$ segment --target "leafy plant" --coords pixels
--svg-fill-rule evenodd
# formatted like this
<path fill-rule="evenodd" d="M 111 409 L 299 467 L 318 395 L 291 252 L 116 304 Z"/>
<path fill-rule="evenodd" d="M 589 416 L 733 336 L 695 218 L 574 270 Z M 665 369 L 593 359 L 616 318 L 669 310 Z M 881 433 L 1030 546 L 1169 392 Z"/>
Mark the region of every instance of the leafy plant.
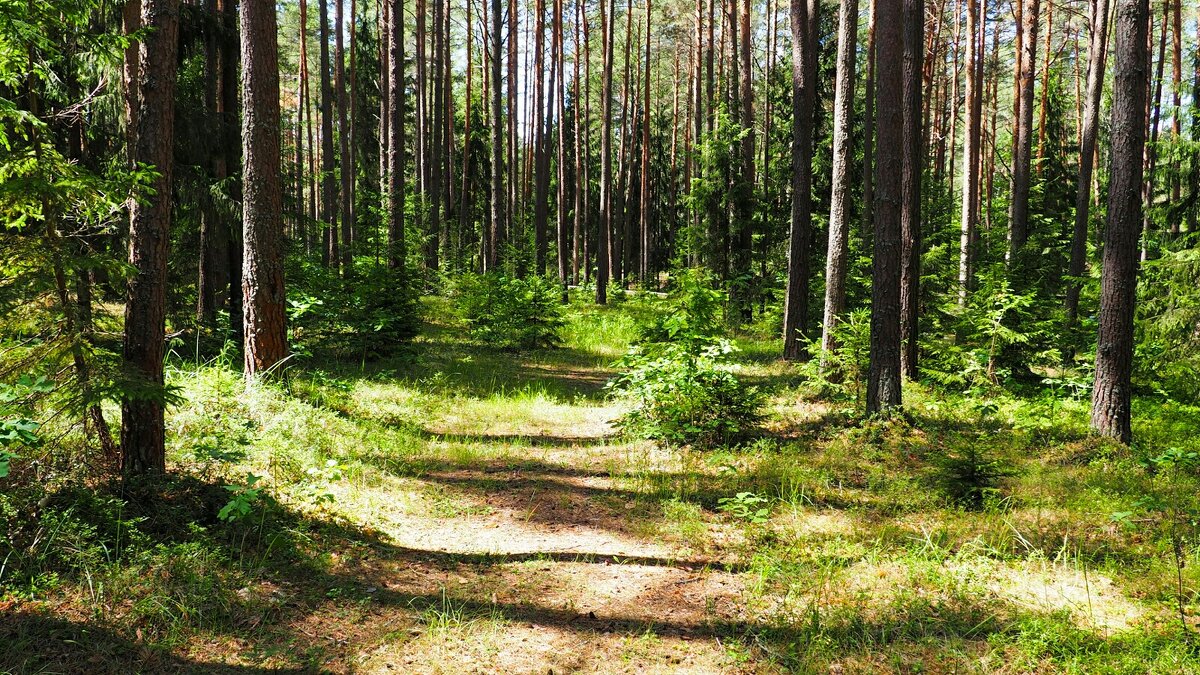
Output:
<path fill-rule="evenodd" d="M 237 521 L 243 519 L 252 513 L 256 504 L 261 500 L 264 494 L 263 489 L 258 484 L 262 477 L 251 473 L 247 473 L 244 481 L 237 485 L 228 485 L 224 488 L 233 494 L 231 499 L 218 513 L 218 519 L 229 522 Z"/>
<path fill-rule="evenodd" d="M 1191 526 L 1191 543 L 1195 541 L 1197 525 L 1200 521 L 1200 512 L 1195 503 L 1194 493 L 1183 479 L 1184 475 L 1200 468 L 1200 453 L 1176 447 L 1170 447 L 1159 455 L 1149 458 L 1146 465 L 1162 485 L 1159 491 L 1145 494 L 1135 501 L 1130 510 L 1113 513 L 1110 519 L 1131 527 L 1136 521 L 1132 518 L 1138 509 L 1145 509 L 1152 515 L 1148 520 L 1167 528 L 1175 569 L 1175 592 L 1178 616 L 1184 631 L 1190 631 L 1185 610 L 1185 584 L 1182 572 L 1190 555 L 1187 549 L 1189 542 L 1185 527 Z"/>
<path fill-rule="evenodd" d="M 727 298 L 726 293 L 716 287 L 711 272 L 698 268 L 688 268 L 674 275 L 674 286 L 665 301 L 659 304 L 650 322 L 642 327 L 640 342 L 648 344 L 665 342 L 684 343 L 692 347 L 711 342 L 723 333 L 722 314 Z"/>
<path fill-rule="evenodd" d="M 837 322 L 833 330 L 835 348 L 824 352 L 820 340 L 812 340 L 807 350 L 815 357 L 800 366 L 810 385 L 823 394 L 842 396 L 851 395 L 856 403 L 860 402 L 865 389 L 864 385 L 869 366 L 870 330 L 870 311 L 865 307 L 850 312 Z"/>
<path fill-rule="evenodd" d="M 737 348 L 725 339 L 694 350 L 688 343 L 654 345 L 652 349 L 636 346 L 615 365 L 625 371 L 608 384 L 611 390 L 632 400 L 635 407 L 617 421 L 625 431 L 675 444 L 708 447 L 732 442 L 750 432 L 761 419 L 762 394 L 756 387 L 743 385 L 735 374 L 736 366 L 727 361 Z"/>
<path fill-rule="evenodd" d="M 720 498 L 717 503 L 720 510 L 731 514 L 738 519 L 754 524 L 766 523 L 770 517 L 769 499 L 758 495 L 752 492 L 739 492 L 733 497 Z"/>
<path fill-rule="evenodd" d="M 544 277 L 515 278 L 498 273 L 466 274 L 460 277 L 454 285 L 454 296 L 458 312 L 476 341 L 495 347 L 513 349 L 547 348 L 557 346 L 561 341 L 560 332 L 565 322 L 561 300 L 561 288 L 556 282 Z"/>

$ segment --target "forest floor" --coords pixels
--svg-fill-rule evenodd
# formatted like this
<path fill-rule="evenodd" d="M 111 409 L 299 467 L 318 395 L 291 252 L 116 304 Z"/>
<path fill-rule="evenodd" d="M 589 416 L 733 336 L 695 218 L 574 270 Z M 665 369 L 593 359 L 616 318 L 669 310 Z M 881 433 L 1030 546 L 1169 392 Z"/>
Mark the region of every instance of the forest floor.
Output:
<path fill-rule="evenodd" d="M 1125 527 L 1111 517 L 1157 487 L 1130 457 L 1085 437 L 1086 402 L 1003 399 L 986 409 L 911 388 L 908 421 L 863 423 L 853 402 L 822 402 L 805 395 L 793 367 L 774 360 L 777 341 L 743 339 L 744 374 L 769 391 L 772 409 L 764 435 L 745 447 L 713 451 L 671 448 L 618 435 L 611 422 L 624 410 L 603 388 L 634 332 L 632 310 L 575 311 L 562 348 L 504 355 L 471 343 L 453 322 L 430 321 L 411 356 L 364 364 L 297 368 L 288 383 L 245 390 L 236 371 L 219 363 L 180 365 L 172 375 L 186 401 L 170 413 L 171 458 L 182 474 L 165 494 L 169 508 L 123 515 L 130 552 L 101 552 L 85 571 L 44 580 L 0 601 L 0 672 L 721 673 L 834 672 L 1198 672 L 1198 650 L 1176 624 L 1176 567 L 1157 523 Z M 954 461 L 973 449 L 988 453 L 975 463 L 1004 468 L 977 509 L 951 500 Z M 273 502 L 251 501 L 251 514 L 228 525 L 212 516 L 248 471 L 260 476 Z M 1187 443 L 1200 415 L 1194 408 L 1155 413 L 1151 437 Z M 1187 602 L 1194 602 L 1198 565 L 1187 565 L 1182 579 Z M 213 448 L 244 447 L 245 456 L 225 457 Z"/>

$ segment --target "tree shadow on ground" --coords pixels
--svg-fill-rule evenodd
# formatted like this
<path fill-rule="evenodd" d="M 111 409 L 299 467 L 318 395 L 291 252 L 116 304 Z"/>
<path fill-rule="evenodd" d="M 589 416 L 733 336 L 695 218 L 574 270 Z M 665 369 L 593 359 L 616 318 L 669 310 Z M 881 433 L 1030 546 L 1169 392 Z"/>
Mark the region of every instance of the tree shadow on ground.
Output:
<path fill-rule="evenodd" d="M 943 640 L 982 640 L 1011 633 L 1022 618 L 1041 616 L 992 598 L 929 599 L 885 612 L 854 612 L 853 608 L 820 606 L 791 618 L 749 616 L 738 599 L 709 610 L 671 613 L 658 606 L 680 581 L 666 577 L 644 587 L 639 596 L 608 611 L 576 609 L 516 597 L 486 598 L 482 584 L 504 579 L 495 571 L 515 563 L 546 561 L 673 568 L 690 575 L 707 570 L 738 573 L 745 568 L 709 561 L 652 556 L 619 556 L 589 552 L 450 553 L 399 546 L 373 530 L 304 514 L 279 504 L 267 505 L 262 517 L 239 525 L 218 522 L 212 497 L 221 487 L 180 477 L 152 488 L 144 486 L 128 504 L 128 523 L 168 556 L 173 546 L 190 545 L 221 552 L 221 569 L 186 568 L 162 572 L 147 567 L 147 595 L 134 604 L 165 598 L 184 598 L 203 589 L 217 596 L 206 604 L 206 614 L 192 618 L 139 616 L 108 609 L 109 621 L 87 620 L 22 609 L 0 620 L 0 667 L 19 672 L 131 672 L 288 673 L 352 670 L 360 655 L 422 631 L 423 615 L 449 606 L 473 616 L 497 616 L 503 622 L 552 628 L 582 637 L 599 634 L 672 636 L 688 640 L 740 641 L 757 657 L 800 668 L 846 655 L 868 657 L 883 646 Z M 214 657 L 208 662 L 178 655 L 170 650 L 189 634 L 202 634 Z M 61 576 L 82 583 L 86 569 L 62 569 Z M 221 653 L 262 666 L 224 665 Z M 1102 637 L 1082 637 L 1095 649 L 1106 648 Z M 451 578 L 467 579 L 448 589 Z M 124 559 L 120 564 L 145 564 Z"/>

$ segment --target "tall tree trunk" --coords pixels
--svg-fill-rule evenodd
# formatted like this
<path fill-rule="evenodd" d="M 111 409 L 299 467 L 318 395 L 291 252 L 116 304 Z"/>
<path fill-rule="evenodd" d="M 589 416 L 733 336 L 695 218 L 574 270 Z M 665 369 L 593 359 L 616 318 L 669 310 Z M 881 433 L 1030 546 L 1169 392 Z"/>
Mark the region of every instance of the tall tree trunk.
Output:
<path fill-rule="evenodd" d="M 862 170 L 863 192 L 862 202 L 863 206 L 862 220 L 864 233 L 872 230 L 874 218 L 875 138 L 875 89 L 876 49 L 875 35 L 876 31 L 875 0 L 869 0 L 866 54 L 866 71 L 864 93 L 863 138 L 863 163 Z"/>
<path fill-rule="evenodd" d="M 1159 37 L 1158 53 L 1154 76 L 1152 81 L 1153 89 L 1147 117 L 1148 131 L 1148 140 L 1144 149 L 1145 172 L 1143 182 L 1143 202 L 1146 207 L 1154 206 L 1155 198 L 1155 176 L 1157 171 L 1158 145 L 1160 130 L 1161 109 L 1167 26 L 1169 16 L 1170 0 L 1164 0 L 1164 9 L 1163 20 Z M 1150 256 L 1152 224 L 1148 208 L 1143 212 L 1143 227 L 1141 245 L 1141 260 L 1146 261 Z M 1153 31 L 1152 23 L 1149 31 Z"/>
<path fill-rule="evenodd" d="M 431 167 L 430 180 L 428 246 L 426 254 L 426 266 L 431 272 L 439 268 L 439 249 L 443 215 L 441 211 L 444 199 L 443 191 L 447 186 L 443 184 L 449 152 L 449 140 L 446 134 L 447 108 L 444 93 L 446 83 L 444 53 L 448 36 L 445 31 L 446 0 L 433 0 L 433 22 L 434 26 L 432 60 L 433 83 L 432 94 L 432 142 L 429 155 Z"/>
<path fill-rule="evenodd" d="M 1034 102 L 1034 79 L 1038 28 L 1039 0 L 1017 0 L 1025 4 L 1021 20 L 1023 37 L 1021 55 L 1016 117 L 1014 121 L 1014 153 L 1011 183 L 1011 197 L 1009 213 L 1009 241 L 1008 260 L 1017 272 L 1013 280 L 1019 279 L 1021 266 L 1017 256 L 1022 252 L 1029 235 L 1029 209 L 1033 106 Z"/>
<path fill-rule="evenodd" d="M 834 335 L 840 316 L 845 308 L 848 249 L 852 202 L 850 167 L 854 155 L 850 134 L 853 114 L 857 52 L 856 47 L 859 13 L 857 0 L 841 0 L 839 11 L 838 43 L 832 137 L 831 208 L 830 212 L 821 359 L 822 370 L 827 367 L 827 354 L 838 347 Z"/>
<path fill-rule="evenodd" d="M 502 33 L 503 29 L 501 3 L 505 0 L 491 0 L 491 12 L 492 24 L 490 28 L 491 48 L 491 84 L 492 88 L 491 123 L 492 163 L 491 172 L 492 191 L 491 198 L 491 216 L 489 244 L 484 267 L 486 271 L 497 267 L 500 251 L 506 231 L 508 192 L 504 182 L 506 157 L 502 124 L 504 120 L 504 105 L 502 79 Z"/>
<path fill-rule="evenodd" d="M 243 148 L 243 202 L 244 246 L 242 284 L 245 319 L 244 338 L 244 372 L 247 377 L 267 373 L 287 356 L 283 259 L 282 191 L 280 181 L 280 110 L 276 7 L 270 0 L 241 0 L 241 54 L 243 66 L 242 100 L 243 104 L 242 138 Z"/>
<path fill-rule="evenodd" d="M 810 40 L 808 0 L 791 0 L 790 21 L 793 45 L 792 100 L 792 195 L 784 317 L 784 358 L 794 360 L 803 357 L 803 329 L 808 310 L 809 242 L 811 235 L 811 168 L 813 103 L 815 82 L 810 79 L 809 63 L 816 59 L 817 45 Z"/>
<path fill-rule="evenodd" d="M 388 238 L 389 244 L 388 260 L 390 268 L 403 273 L 406 267 L 405 232 L 405 134 L 404 130 L 405 104 L 404 47 L 403 30 L 404 26 L 403 0 L 383 0 L 389 5 L 387 38 L 388 64 L 387 80 L 388 98 L 387 189 Z"/>
<path fill-rule="evenodd" d="M 967 32 L 969 40 L 966 58 L 966 115 L 963 157 L 959 252 L 958 307 L 965 307 L 973 282 L 974 244 L 978 225 L 979 169 L 981 146 L 983 83 L 982 76 L 983 46 L 982 37 L 986 13 L 978 11 L 980 0 L 967 0 Z"/>
<path fill-rule="evenodd" d="M 922 180 L 924 165 L 924 136 L 921 128 L 922 110 L 922 82 L 924 35 L 924 11 L 923 0 L 904 0 L 904 38 L 902 103 L 903 107 L 903 153 L 901 165 L 901 266 L 900 293 L 902 350 L 900 355 L 902 373 L 911 380 L 918 379 L 920 283 L 922 240 L 921 226 Z M 979 153 L 978 146 L 978 129 L 976 129 L 975 162 L 971 168 L 973 173 L 977 171 Z M 978 71 L 974 75 L 979 83 L 982 79 L 982 57 L 979 57 Z M 975 118 L 977 127 L 979 119 L 979 102 L 977 99 Z M 972 42 L 976 41 L 973 33 L 969 30 Z M 977 187 L 979 181 L 976 175 L 974 182 Z M 984 35 L 980 26 L 979 35 Z"/>
<path fill-rule="evenodd" d="M 555 98 L 554 113 L 557 136 L 557 149 L 555 161 L 557 175 L 556 204 L 556 238 L 558 279 L 563 288 L 563 302 L 568 301 L 567 286 L 569 280 L 568 247 L 567 158 L 565 106 L 566 93 L 563 18 L 565 7 L 564 0 L 554 0 L 552 27 L 552 65 L 556 86 L 551 88 L 551 96 Z"/>
<path fill-rule="evenodd" d="M 1131 382 L 1133 359 L 1138 242 L 1141 227 L 1142 203 L 1140 194 L 1143 168 L 1142 157 L 1145 140 L 1145 99 L 1149 67 L 1146 46 L 1149 17 L 1149 0 L 1118 0 L 1116 15 L 1115 72 L 1111 129 L 1112 153 L 1107 222 L 1103 243 L 1099 324 L 1091 418 L 1091 426 L 1098 433 L 1128 443 L 1132 440 L 1131 419 Z"/>
<path fill-rule="evenodd" d="M 339 260 L 335 205 L 336 201 L 333 106 L 333 92 L 330 78 L 328 0 L 318 0 L 319 6 L 320 37 L 321 141 L 322 176 L 321 219 L 323 223 L 323 245 L 322 262 L 327 266 L 336 266 Z"/>
<path fill-rule="evenodd" d="M 650 284 L 649 274 L 651 213 L 650 198 L 650 148 L 651 116 L 651 63 L 650 59 L 651 45 L 651 11 L 652 5 L 651 0 L 646 0 L 645 11 L 645 25 L 644 62 L 645 70 L 644 93 L 642 104 L 642 129 L 639 213 L 639 259 L 638 275 L 645 286 Z"/>
<path fill-rule="evenodd" d="M 875 217 L 870 355 L 867 396 L 867 413 L 878 413 L 901 405 L 900 333 L 901 227 L 902 186 L 900 173 L 894 168 L 902 165 L 904 148 L 903 95 L 904 26 L 901 0 L 876 0 L 875 13 L 877 47 L 876 104 L 879 142 L 876 172 Z"/>
<path fill-rule="evenodd" d="M 157 173 L 150 183 L 151 192 L 130 205 L 129 262 L 133 272 L 128 281 L 124 323 L 123 366 L 127 374 L 135 378 L 143 391 L 122 398 L 122 473 L 130 475 L 165 472 L 165 436 L 163 400 L 167 269 L 173 190 L 174 103 L 179 5 L 177 0 L 142 0 L 140 26 L 150 29 L 138 47 L 138 64 L 135 78 L 138 103 L 132 157 L 135 164 L 153 166 Z"/>
<path fill-rule="evenodd" d="M 573 51 L 573 81 L 574 154 L 575 206 L 572 237 L 572 283 L 580 284 L 581 239 L 585 234 L 586 215 L 588 210 L 588 198 L 590 187 L 587 175 L 586 159 L 582 142 L 581 117 L 581 108 L 588 111 L 590 98 L 586 89 L 580 86 L 581 67 L 579 61 L 587 55 L 586 50 L 582 50 L 581 27 L 584 22 L 583 0 L 575 0 L 575 17 Z M 587 267 L 587 261 L 585 256 L 582 263 Z M 580 100 L 586 96 L 588 101 Z"/>
<path fill-rule="evenodd" d="M 350 137 L 348 125 L 348 113 L 345 68 L 344 39 L 344 0 L 335 0 L 335 83 L 337 114 L 337 125 L 340 189 L 339 199 L 340 213 L 340 257 L 337 261 L 345 274 L 350 272 L 351 261 L 350 236 L 351 225 L 352 177 L 350 157 Z M 244 3 L 251 0 L 240 0 Z"/>
<path fill-rule="evenodd" d="M 614 24 L 615 0 L 600 0 L 603 48 L 602 52 L 601 149 L 601 173 L 600 194 L 601 228 L 597 241 L 596 304 L 607 304 L 607 286 L 609 279 L 609 248 L 613 229 L 612 210 L 614 203 L 612 192 L 613 182 L 612 151 L 612 79 L 614 48 Z"/>
<path fill-rule="evenodd" d="M 1091 0 L 1090 35 L 1089 41 L 1086 98 L 1083 108 L 1078 179 L 1076 187 L 1075 212 L 1068 273 L 1070 277 L 1066 291 L 1065 304 L 1066 324 L 1069 331 L 1077 322 L 1081 284 L 1079 280 L 1085 273 L 1091 186 L 1097 137 L 1099 129 L 1099 117 L 1104 85 L 1109 15 L 1109 0 Z"/>
<path fill-rule="evenodd" d="M 533 94 L 534 104 L 532 114 L 534 141 L 534 162 L 536 186 L 536 193 L 534 207 L 534 237 L 535 271 L 538 276 L 544 276 L 546 272 L 546 261 L 548 249 L 549 154 L 547 146 L 548 135 L 546 114 L 545 51 L 545 0 L 535 0 L 534 74 L 535 80 Z"/>
<path fill-rule="evenodd" d="M 752 311 L 749 280 L 752 260 L 755 205 L 755 126 L 753 100 L 751 33 L 751 0 L 744 0 L 741 5 L 740 17 L 737 84 L 739 88 L 737 95 L 740 105 L 742 136 L 740 144 L 740 161 L 738 181 L 740 194 L 736 196 L 737 239 L 733 257 L 735 274 L 741 279 L 739 293 L 741 297 L 738 303 L 742 320 L 750 320 Z M 647 128 L 647 142 L 649 137 Z"/>

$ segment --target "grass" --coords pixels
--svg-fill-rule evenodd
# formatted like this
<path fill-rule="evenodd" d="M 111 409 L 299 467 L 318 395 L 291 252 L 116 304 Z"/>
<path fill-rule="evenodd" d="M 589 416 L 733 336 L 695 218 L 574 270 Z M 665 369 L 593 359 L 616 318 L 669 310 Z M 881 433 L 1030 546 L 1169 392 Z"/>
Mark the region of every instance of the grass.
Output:
<path fill-rule="evenodd" d="M 308 362 L 282 383 L 245 388 L 233 364 L 175 362 L 170 378 L 186 401 L 168 414 L 172 481 L 142 486 L 54 481 L 38 518 L 10 528 L 26 545 L 5 549 L 0 577 L 0 672 L 55 672 L 86 662 L 91 672 L 259 672 L 263 669 L 346 672 L 580 671 L 591 672 L 1188 672 L 1200 669 L 1194 634 L 1200 564 L 1194 521 L 1195 471 L 1160 472 L 1147 460 L 1168 447 L 1200 450 L 1200 409 L 1143 399 L 1134 408 L 1139 447 L 1124 450 L 1086 437 L 1086 401 L 995 395 L 990 404 L 906 384 L 907 419 L 864 421 L 843 401 L 814 399 L 791 367 L 773 359 L 778 341 L 742 336 L 744 371 L 772 393 L 766 432 L 745 446 L 707 451 L 661 447 L 615 434 L 607 423 L 622 411 L 604 395 L 609 363 L 631 343 L 650 303 L 636 297 L 604 310 L 573 304 L 560 349 L 500 354 L 471 342 L 438 298 L 425 300 L 429 322 L 412 353 L 372 363 Z M 247 472 L 262 476 L 267 494 L 244 522 L 222 523 L 215 515 Z M 769 516 L 758 523 L 720 506 L 742 491 L 764 497 Z M 0 513 L 16 508 L 15 496 L 0 495 Z M 1181 580 L 1186 631 L 1178 620 Z"/>

